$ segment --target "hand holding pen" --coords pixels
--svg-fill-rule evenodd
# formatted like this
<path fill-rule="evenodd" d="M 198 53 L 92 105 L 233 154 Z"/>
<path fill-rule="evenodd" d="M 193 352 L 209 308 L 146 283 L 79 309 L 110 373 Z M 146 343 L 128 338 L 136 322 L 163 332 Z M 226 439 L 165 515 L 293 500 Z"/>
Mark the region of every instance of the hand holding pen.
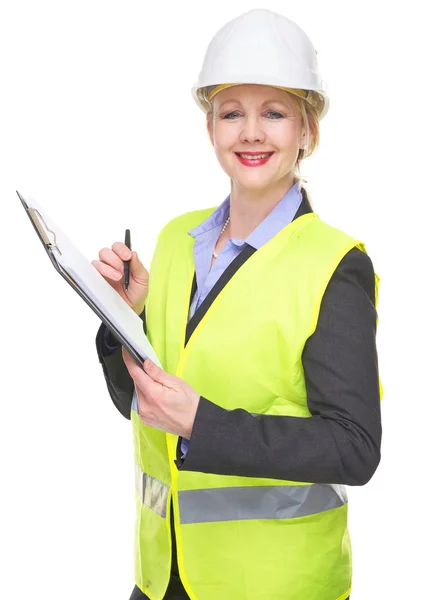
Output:
<path fill-rule="evenodd" d="M 99 251 L 99 260 L 95 260 L 91 263 L 100 273 L 104 278 L 120 295 L 125 301 L 136 313 L 140 315 L 142 311 L 148 294 L 149 278 L 149 273 L 142 263 L 139 259 L 136 252 L 131 250 L 130 232 L 126 229 L 125 243 L 117 241 L 110 248 L 106 247 Z"/>

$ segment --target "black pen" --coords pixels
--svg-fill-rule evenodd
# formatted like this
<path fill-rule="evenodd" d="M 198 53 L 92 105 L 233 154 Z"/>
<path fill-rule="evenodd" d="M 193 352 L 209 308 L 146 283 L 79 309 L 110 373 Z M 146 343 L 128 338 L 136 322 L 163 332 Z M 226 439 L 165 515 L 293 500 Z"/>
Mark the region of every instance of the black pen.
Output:
<path fill-rule="evenodd" d="M 130 273 L 130 260 L 126 261 L 124 261 L 124 286 L 126 291 L 128 290 Z M 130 250 L 131 252 L 131 247 L 130 230 L 126 228 L 125 237 L 125 244 Z"/>

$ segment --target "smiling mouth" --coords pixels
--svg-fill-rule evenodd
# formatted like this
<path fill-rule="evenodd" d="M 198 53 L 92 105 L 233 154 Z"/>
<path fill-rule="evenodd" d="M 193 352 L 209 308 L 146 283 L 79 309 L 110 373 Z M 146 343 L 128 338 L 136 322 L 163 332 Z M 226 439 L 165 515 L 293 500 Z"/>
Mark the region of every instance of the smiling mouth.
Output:
<path fill-rule="evenodd" d="M 257 153 L 240 153 L 236 152 L 235 154 L 239 157 L 244 159 L 247 160 L 262 160 L 267 158 L 273 154 L 275 153 L 273 152 L 261 153 L 255 154 Z"/>
<path fill-rule="evenodd" d="M 265 165 L 270 159 L 273 156 L 274 152 L 262 153 L 257 154 L 247 153 L 236 153 L 235 154 L 241 165 L 248 167 L 257 167 Z"/>

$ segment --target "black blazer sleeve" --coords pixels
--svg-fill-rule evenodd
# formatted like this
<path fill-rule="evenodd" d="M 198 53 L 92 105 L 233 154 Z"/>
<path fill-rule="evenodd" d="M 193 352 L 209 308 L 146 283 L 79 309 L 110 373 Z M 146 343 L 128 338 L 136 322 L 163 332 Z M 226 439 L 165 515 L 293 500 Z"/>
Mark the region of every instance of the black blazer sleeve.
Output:
<path fill-rule="evenodd" d="M 363 485 L 373 476 L 380 459 L 381 431 L 380 396 L 376 342 L 376 314 L 374 294 L 374 271 L 370 257 L 354 247 L 340 262 L 325 291 L 322 301 L 316 330 L 307 341 L 302 357 L 309 407 L 312 416 L 308 418 L 266 415 L 254 416 L 242 409 L 228 411 L 201 396 L 186 459 L 181 459 L 179 438 L 176 464 L 179 469 L 221 474 L 281 479 L 304 482 Z"/>
<path fill-rule="evenodd" d="M 99 362 L 101 363 L 108 390 L 111 397 L 116 407 L 123 416 L 130 420 L 131 405 L 134 388 L 134 383 L 122 358 L 122 346 L 111 333 L 109 337 L 109 343 L 113 346 L 115 342 L 119 345 L 111 354 L 106 348 L 105 341 L 106 327 L 103 323 L 99 329 L 96 336 L 96 345 Z M 143 312 L 139 315 L 143 322 L 144 330 L 146 334 L 146 330 L 145 308 Z"/>

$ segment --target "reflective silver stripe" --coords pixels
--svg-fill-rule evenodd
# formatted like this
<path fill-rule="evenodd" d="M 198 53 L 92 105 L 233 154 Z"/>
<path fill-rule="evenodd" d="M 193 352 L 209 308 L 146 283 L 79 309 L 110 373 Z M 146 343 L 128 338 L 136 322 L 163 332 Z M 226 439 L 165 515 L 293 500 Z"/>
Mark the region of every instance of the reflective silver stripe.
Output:
<path fill-rule="evenodd" d="M 143 472 L 138 465 L 135 465 L 135 479 L 136 489 L 138 492 L 142 503 L 159 514 L 161 517 L 165 518 L 169 491 L 170 488 L 155 478 Z"/>
<path fill-rule="evenodd" d="M 180 520 L 182 524 L 236 520 L 259 519 L 286 519 L 306 516 L 319 513 L 342 506 L 347 502 L 347 495 L 344 487 L 340 485 L 320 484 L 298 486 L 268 486 L 217 488 L 179 491 Z"/>

